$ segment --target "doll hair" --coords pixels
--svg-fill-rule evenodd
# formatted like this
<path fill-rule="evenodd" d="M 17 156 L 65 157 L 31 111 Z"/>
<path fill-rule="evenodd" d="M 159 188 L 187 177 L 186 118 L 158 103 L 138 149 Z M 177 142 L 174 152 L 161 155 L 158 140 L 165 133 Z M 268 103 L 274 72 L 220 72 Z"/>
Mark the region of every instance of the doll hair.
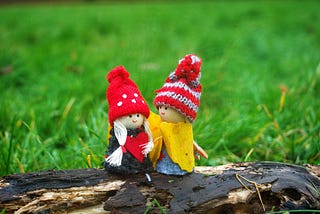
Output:
<path fill-rule="evenodd" d="M 116 137 L 118 141 L 120 146 L 109 156 L 104 160 L 113 166 L 120 166 L 122 161 L 123 154 L 126 150 L 124 146 L 126 142 L 127 134 L 127 129 L 118 119 L 114 121 L 114 129 L 115 137 Z M 148 140 L 149 140 L 147 143 L 142 145 L 143 149 L 142 153 L 146 156 L 152 150 L 154 145 L 153 143 L 152 136 L 150 128 L 148 121 L 144 117 L 144 121 L 143 125 L 148 136 Z"/>
<path fill-rule="evenodd" d="M 147 132 L 148 138 L 149 141 L 145 144 L 143 146 L 144 149 L 142 153 L 143 153 L 146 157 L 148 153 L 153 149 L 154 145 L 153 141 L 152 134 L 149 123 L 147 119 L 145 119 L 144 122 L 144 127 L 146 134 Z"/>

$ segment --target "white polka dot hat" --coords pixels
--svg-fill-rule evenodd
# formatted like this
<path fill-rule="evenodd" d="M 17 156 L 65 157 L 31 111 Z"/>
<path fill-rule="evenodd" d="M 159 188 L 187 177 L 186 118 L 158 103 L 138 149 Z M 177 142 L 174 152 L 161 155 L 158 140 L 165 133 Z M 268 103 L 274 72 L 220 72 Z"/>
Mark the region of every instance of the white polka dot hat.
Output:
<path fill-rule="evenodd" d="M 115 120 L 123 116 L 139 113 L 143 115 L 147 118 L 149 117 L 150 111 L 148 106 L 141 94 L 136 84 L 129 78 L 129 74 L 123 66 L 117 66 L 108 73 L 107 78 L 109 85 L 106 92 L 106 97 L 108 101 L 109 105 L 108 115 L 111 126 Z"/>

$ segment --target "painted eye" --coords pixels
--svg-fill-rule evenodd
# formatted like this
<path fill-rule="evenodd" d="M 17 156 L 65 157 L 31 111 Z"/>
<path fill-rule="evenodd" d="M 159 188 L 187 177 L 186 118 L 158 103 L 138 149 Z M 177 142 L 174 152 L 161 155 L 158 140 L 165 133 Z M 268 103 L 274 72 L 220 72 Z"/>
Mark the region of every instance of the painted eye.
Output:
<path fill-rule="evenodd" d="M 134 117 L 130 114 L 129 117 L 130 118 Z"/>
<path fill-rule="evenodd" d="M 168 107 L 163 108 L 166 110 L 168 110 Z"/>
<path fill-rule="evenodd" d="M 136 117 L 140 117 L 140 114 L 137 114 Z"/>

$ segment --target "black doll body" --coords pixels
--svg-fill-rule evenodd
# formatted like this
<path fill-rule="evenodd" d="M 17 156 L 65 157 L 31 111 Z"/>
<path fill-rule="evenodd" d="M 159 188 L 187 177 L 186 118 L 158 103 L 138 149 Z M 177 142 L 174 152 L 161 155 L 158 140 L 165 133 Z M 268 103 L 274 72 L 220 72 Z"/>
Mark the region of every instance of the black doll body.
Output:
<path fill-rule="evenodd" d="M 128 149 L 125 144 L 125 150 L 126 150 L 123 154 L 122 160 L 120 166 L 114 166 L 109 163 L 105 161 L 104 163 L 104 167 L 106 171 L 111 173 L 118 174 L 135 174 L 141 172 L 149 172 L 153 170 L 152 165 L 148 157 L 143 157 L 142 162 L 135 157 Z M 116 137 L 114 132 L 114 128 L 110 129 L 110 134 L 109 145 L 106 153 L 106 157 L 110 156 L 112 153 L 120 147 L 119 143 Z M 127 134 L 128 138 L 136 139 L 139 134 L 144 133 L 144 129 L 142 128 L 136 128 L 134 129 L 127 129 Z M 138 145 L 135 147 L 139 147 L 139 143 Z"/>

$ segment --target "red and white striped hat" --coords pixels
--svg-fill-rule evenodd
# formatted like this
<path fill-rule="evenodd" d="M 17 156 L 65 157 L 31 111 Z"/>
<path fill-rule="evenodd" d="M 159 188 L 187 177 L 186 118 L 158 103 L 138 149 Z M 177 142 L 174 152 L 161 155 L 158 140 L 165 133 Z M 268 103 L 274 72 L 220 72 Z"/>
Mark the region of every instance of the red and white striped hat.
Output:
<path fill-rule="evenodd" d="M 170 74 L 166 80 L 165 83 L 161 89 L 155 91 L 157 94 L 154 101 L 154 105 L 158 108 L 160 106 L 165 106 L 173 108 L 184 115 L 192 122 L 195 120 L 200 103 L 200 98 L 202 89 L 202 85 L 200 83 L 200 76 L 201 78 L 200 70 L 202 62 L 200 58 L 193 54 L 189 54 L 179 61 L 179 63 L 175 71 Z"/>

